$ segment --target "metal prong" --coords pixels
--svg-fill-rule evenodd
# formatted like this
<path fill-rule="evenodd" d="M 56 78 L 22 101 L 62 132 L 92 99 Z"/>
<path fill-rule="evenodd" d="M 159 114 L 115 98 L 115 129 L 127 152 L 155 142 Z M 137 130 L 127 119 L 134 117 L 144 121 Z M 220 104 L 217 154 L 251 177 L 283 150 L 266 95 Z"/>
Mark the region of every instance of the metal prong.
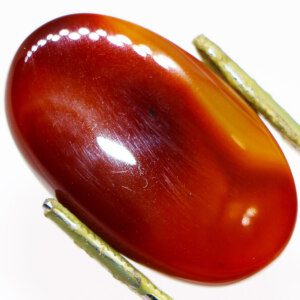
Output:
<path fill-rule="evenodd" d="M 55 199 L 47 199 L 43 205 L 45 216 L 53 221 L 66 233 L 72 238 L 77 245 L 88 253 L 92 257 L 104 266 L 107 270 L 111 272 L 114 277 L 125 284 L 144 299 L 167 300 L 172 300 L 172 298 L 167 295 L 156 287 L 153 283 L 132 265 L 120 254 L 94 233 L 74 215 Z"/>
<path fill-rule="evenodd" d="M 46 199 L 44 203 L 43 204 L 44 213 L 50 212 L 53 208 L 53 206 L 51 200 L 53 199 Z"/>
<path fill-rule="evenodd" d="M 282 135 L 285 138 L 293 144 L 296 148 L 300 149 L 300 126 L 283 108 L 279 106 L 277 102 L 244 71 L 226 54 L 222 50 L 222 49 L 206 37 L 204 35 L 200 35 L 194 40 L 194 44 L 201 56 L 204 56 L 204 62 L 218 71 L 222 76 L 253 108 L 264 116 Z"/>

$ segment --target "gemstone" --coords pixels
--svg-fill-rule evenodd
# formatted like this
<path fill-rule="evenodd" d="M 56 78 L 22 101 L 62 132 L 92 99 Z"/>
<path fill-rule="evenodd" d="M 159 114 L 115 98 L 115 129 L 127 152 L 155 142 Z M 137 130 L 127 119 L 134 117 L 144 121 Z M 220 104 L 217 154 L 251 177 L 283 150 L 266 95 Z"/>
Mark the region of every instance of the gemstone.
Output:
<path fill-rule="evenodd" d="M 288 242 L 294 227 L 297 208 L 295 186 L 287 161 L 273 137 L 254 111 L 225 83 L 201 62 L 174 44 L 154 33 L 134 24 L 111 17 L 89 14 L 79 14 L 59 18 L 41 27 L 28 37 L 20 47 L 12 63 L 7 84 L 6 105 L 9 123 L 16 142 L 24 156 L 46 185 L 59 201 L 120 252 L 146 265 L 174 276 L 195 281 L 212 283 L 229 282 L 243 278 L 259 270 L 274 259 Z"/>

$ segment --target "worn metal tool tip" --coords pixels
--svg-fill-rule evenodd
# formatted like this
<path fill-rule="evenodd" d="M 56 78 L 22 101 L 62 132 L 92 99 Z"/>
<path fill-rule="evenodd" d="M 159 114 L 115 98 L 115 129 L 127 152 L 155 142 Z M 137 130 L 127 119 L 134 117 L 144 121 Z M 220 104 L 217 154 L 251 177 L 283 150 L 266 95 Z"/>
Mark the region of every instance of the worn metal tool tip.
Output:
<path fill-rule="evenodd" d="M 44 202 L 42 207 L 43 207 L 45 213 L 48 212 L 50 212 L 53 208 L 52 199 L 46 199 L 45 202 Z"/>

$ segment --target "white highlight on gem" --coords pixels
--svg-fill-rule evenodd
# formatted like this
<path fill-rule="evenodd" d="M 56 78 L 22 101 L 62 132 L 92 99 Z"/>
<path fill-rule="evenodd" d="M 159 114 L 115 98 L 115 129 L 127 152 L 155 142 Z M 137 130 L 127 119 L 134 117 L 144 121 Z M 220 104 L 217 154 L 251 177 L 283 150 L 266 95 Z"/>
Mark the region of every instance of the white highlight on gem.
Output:
<path fill-rule="evenodd" d="M 122 41 L 121 41 L 115 36 L 108 36 L 107 39 L 108 41 L 117 46 L 122 46 L 124 45 Z"/>
<path fill-rule="evenodd" d="M 46 39 L 49 40 L 51 40 L 53 36 L 53 34 L 49 34 Z"/>
<path fill-rule="evenodd" d="M 152 53 L 151 49 L 148 47 L 144 45 L 133 45 L 132 47 L 134 51 L 138 54 L 143 57 L 146 57 L 147 55 L 151 55 Z"/>
<path fill-rule="evenodd" d="M 243 217 L 241 222 L 243 226 L 249 226 L 251 222 L 251 218 L 252 218 L 257 214 L 257 210 L 255 208 L 251 207 L 250 208 L 249 207 Z"/>
<path fill-rule="evenodd" d="M 54 34 L 51 40 L 54 42 L 58 42 L 56 41 L 60 40 L 61 37 L 60 36 L 56 34 L 55 36 Z"/>
<path fill-rule="evenodd" d="M 76 32 L 73 32 L 69 34 L 68 37 L 72 40 L 79 40 L 80 38 L 80 34 Z"/>
<path fill-rule="evenodd" d="M 100 36 L 105 37 L 107 36 L 107 32 L 102 29 L 98 29 L 97 31 L 96 29 L 96 33 Z"/>
<path fill-rule="evenodd" d="M 100 40 L 98 39 L 100 38 L 98 34 L 94 32 L 92 32 L 89 34 L 89 38 L 94 41 Z"/>
<path fill-rule="evenodd" d="M 25 58 L 25 62 L 29 61 L 28 60 L 32 55 L 33 54 L 32 51 L 29 50 L 27 53 L 26 57 Z"/>
<path fill-rule="evenodd" d="M 91 31 L 87 28 L 83 27 L 78 30 L 78 31 L 80 35 L 88 35 L 90 32 Z"/>
<path fill-rule="evenodd" d="M 130 45 L 132 44 L 132 41 L 126 36 L 121 34 L 117 34 L 115 37 L 121 42 L 125 44 Z"/>
<path fill-rule="evenodd" d="M 65 29 L 61 29 L 63 30 L 60 30 L 59 35 L 62 36 L 66 36 L 70 33 L 69 30 Z"/>
<path fill-rule="evenodd" d="M 26 53 L 25 62 L 32 56 L 33 52 L 37 51 L 39 47 L 43 47 L 47 42 L 47 41 L 51 41 L 55 42 L 59 40 L 63 37 L 68 36 L 72 40 L 79 40 L 81 36 L 87 35 L 90 40 L 94 41 L 98 41 L 102 37 L 106 37 L 109 42 L 117 46 L 131 45 L 133 50 L 139 55 L 143 57 L 151 56 L 156 63 L 167 70 L 172 69 L 178 68 L 177 64 L 172 60 L 165 55 L 159 54 L 154 55 L 149 47 L 145 45 L 141 44 L 137 45 L 133 44 L 131 40 L 126 36 L 122 34 L 108 35 L 106 31 L 102 29 L 99 29 L 92 33 L 87 27 L 82 27 L 76 32 L 71 32 L 67 29 L 63 29 L 59 31 L 59 34 L 48 34 L 46 38 L 39 40 L 37 44 L 32 46 L 31 50 Z M 246 227 L 252 216 L 245 215 L 242 220 L 242 224 Z M 235 139 L 239 146 L 243 148 L 243 145 Z M 135 158 L 132 156 L 133 159 Z"/>
<path fill-rule="evenodd" d="M 173 69 L 177 68 L 177 65 L 171 59 L 164 55 L 158 54 L 160 55 L 154 55 L 153 58 L 155 61 L 157 63 L 162 67 L 168 70 L 169 69 Z"/>
<path fill-rule="evenodd" d="M 33 47 L 32 45 L 31 51 L 34 52 L 39 48 L 37 47 L 39 46 L 35 45 Z"/>
<path fill-rule="evenodd" d="M 134 165 L 136 164 L 136 160 L 132 154 L 126 147 L 119 143 L 110 139 L 103 137 L 97 137 L 97 142 L 100 148 L 108 155 L 115 159 L 126 163 L 130 165 Z"/>
<path fill-rule="evenodd" d="M 43 39 L 42 39 L 38 41 L 37 45 L 41 47 L 43 47 L 47 42 L 47 40 Z"/>

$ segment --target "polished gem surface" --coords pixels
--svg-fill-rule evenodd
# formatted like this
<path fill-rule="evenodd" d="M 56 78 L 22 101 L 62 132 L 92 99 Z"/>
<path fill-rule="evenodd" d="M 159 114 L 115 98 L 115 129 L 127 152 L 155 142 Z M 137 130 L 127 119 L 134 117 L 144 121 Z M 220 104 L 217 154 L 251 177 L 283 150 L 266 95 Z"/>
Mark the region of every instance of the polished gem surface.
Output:
<path fill-rule="evenodd" d="M 293 230 L 296 214 L 296 193 L 290 169 L 277 143 L 253 110 L 247 106 L 237 94 L 205 66 L 186 52 L 165 39 L 137 25 L 106 16 L 81 14 L 63 17 L 44 25 L 27 38 L 17 52 L 11 68 L 7 85 L 7 114 L 12 131 L 18 145 L 25 157 L 60 201 L 98 234 L 118 250 L 137 261 L 172 275 L 201 282 L 227 282 L 245 277 L 260 269 L 275 258 L 285 246 Z"/>

